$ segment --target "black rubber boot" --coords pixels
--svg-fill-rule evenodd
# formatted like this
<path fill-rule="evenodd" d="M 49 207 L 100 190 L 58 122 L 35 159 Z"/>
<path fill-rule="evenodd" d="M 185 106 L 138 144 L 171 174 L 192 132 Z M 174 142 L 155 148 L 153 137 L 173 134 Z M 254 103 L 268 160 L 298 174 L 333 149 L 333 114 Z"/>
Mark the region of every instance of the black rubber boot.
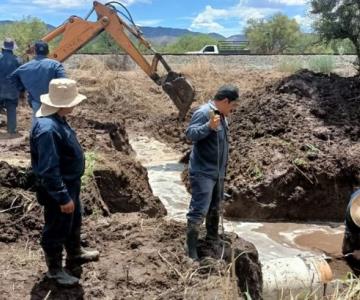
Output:
<path fill-rule="evenodd" d="M 221 241 L 218 231 L 219 225 L 219 212 L 216 210 L 212 210 L 210 211 L 209 211 L 206 217 L 206 228 L 207 232 L 206 236 L 206 240 L 213 241 Z"/>
<path fill-rule="evenodd" d="M 79 278 L 73 276 L 67 273 L 62 266 L 62 254 L 50 255 L 45 254 L 45 258 L 48 269 L 48 271 L 45 276 L 50 279 L 51 279 L 55 280 L 57 284 L 65 286 L 73 286 L 78 284 L 79 282 Z"/>
<path fill-rule="evenodd" d="M 193 223 L 188 221 L 187 226 L 187 237 L 186 241 L 187 251 L 188 256 L 194 260 L 198 261 L 199 259 L 197 251 L 198 239 L 199 234 L 200 224 Z"/>

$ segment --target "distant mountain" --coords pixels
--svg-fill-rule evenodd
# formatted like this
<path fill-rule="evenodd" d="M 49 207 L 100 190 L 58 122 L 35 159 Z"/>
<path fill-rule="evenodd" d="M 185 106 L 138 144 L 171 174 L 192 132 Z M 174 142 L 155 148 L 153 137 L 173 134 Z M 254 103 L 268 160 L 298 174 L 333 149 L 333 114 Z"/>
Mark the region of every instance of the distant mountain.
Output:
<path fill-rule="evenodd" d="M 15 21 L 9 20 L 0 20 L 0 26 L 3 25 L 7 25 L 12 23 Z M 48 24 L 46 24 L 47 27 L 49 31 L 55 29 L 56 27 L 52 25 Z"/>
<path fill-rule="evenodd" d="M 243 34 L 239 34 L 237 35 L 233 35 L 225 39 L 228 41 L 247 41 L 247 39 L 245 35 Z"/>
<path fill-rule="evenodd" d="M 204 35 L 204 33 L 197 32 L 191 31 L 187 29 L 182 29 L 166 27 L 154 27 L 140 26 L 140 30 L 143 32 L 144 36 L 152 42 L 152 43 L 161 44 L 163 45 L 175 42 L 177 38 L 186 35 Z M 224 41 L 225 37 L 219 34 L 215 33 L 210 33 L 206 34 L 213 38 Z"/>
<path fill-rule="evenodd" d="M 202 35 L 203 33 L 198 32 L 194 32 L 187 29 L 182 29 L 166 27 L 156 27 L 140 26 L 140 28 L 144 35 L 148 38 L 152 38 L 162 36 L 174 37 L 178 37 L 186 35 Z M 214 38 L 225 39 L 225 37 L 219 34 L 215 33 L 211 33 L 207 35 L 214 37 Z"/>
<path fill-rule="evenodd" d="M 202 35 L 205 33 L 196 32 L 185 29 L 174 28 L 166 27 L 158 27 L 140 26 L 140 30 L 144 33 L 143 34 L 151 43 L 159 45 L 166 45 L 175 42 L 177 38 L 186 35 Z M 241 34 L 230 36 L 229 38 L 225 38 L 223 35 L 216 33 L 209 33 L 207 35 L 218 40 L 241 41 L 246 41 L 245 35 Z M 0 26 L 13 23 L 15 21 L 7 20 L 0 21 Z M 49 30 L 53 30 L 55 27 L 49 24 L 46 24 Z"/>
<path fill-rule="evenodd" d="M 5 25 L 10 24 L 14 21 L 6 20 L 0 20 L 0 25 Z"/>

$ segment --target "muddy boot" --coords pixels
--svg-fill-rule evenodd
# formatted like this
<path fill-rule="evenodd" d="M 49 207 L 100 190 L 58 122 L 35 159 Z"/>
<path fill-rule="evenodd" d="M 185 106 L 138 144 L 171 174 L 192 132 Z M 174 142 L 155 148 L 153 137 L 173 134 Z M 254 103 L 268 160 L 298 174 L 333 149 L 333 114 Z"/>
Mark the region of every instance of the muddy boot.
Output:
<path fill-rule="evenodd" d="M 46 263 L 48 267 L 48 271 L 45 276 L 50 279 L 54 279 L 57 284 L 65 286 L 73 286 L 78 284 L 79 282 L 79 278 L 72 276 L 65 271 L 62 266 L 62 256 L 61 254 L 59 255 L 45 255 L 45 257 Z"/>
<path fill-rule="evenodd" d="M 192 223 L 193 222 L 188 222 L 187 227 L 187 233 L 186 244 L 187 252 L 188 256 L 194 260 L 198 261 L 199 259 L 197 251 L 198 237 L 199 234 L 200 224 Z"/>
<path fill-rule="evenodd" d="M 210 211 L 206 217 L 206 228 L 207 232 L 206 236 L 206 240 L 211 241 L 217 242 L 221 242 L 221 240 L 218 232 L 219 224 L 219 215 L 218 211 L 214 210 Z"/>
<path fill-rule="evenodd" d="M 75 264 L 73 263 L 81 264 L 89 262 L 96 261 L 99 259 L 99 252 L 96 250 L 85 250 L 81 245 L 80 231 L 81 231 L 79 226 L 72 234 L 68 241 L 65 244 L 65 248 L 67 253 L 66 264 L 67 265 L 69 264 L 67 263 Z"/>
<path fill-rule="evenodd" d="M 77 249 L 72 251 L 68 251 L 67 256 L 66 263 L 72 262 L 85 263 L 99 260 L 99 251 L 95 250 L 85 250 L 85 249 L 81 247 Z"/>

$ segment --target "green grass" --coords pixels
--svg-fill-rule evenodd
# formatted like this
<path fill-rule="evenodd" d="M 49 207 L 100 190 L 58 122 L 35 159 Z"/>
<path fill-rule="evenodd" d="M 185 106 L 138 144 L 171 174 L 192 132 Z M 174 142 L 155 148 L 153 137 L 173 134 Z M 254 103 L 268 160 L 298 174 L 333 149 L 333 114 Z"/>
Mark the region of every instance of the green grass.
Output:
<path fill-rule="evenodd" d="M 308 69 L 313 71 L 316 72 L 327 74 L 329 74 L 334 70 L 335 66 L 335 61 L 333 57 L 329 55 L 325 56 L 320 56 L 311 58 L 308 63 Z"/>
<path fill-rule="evenodd" d="M 302 62 L 296 59 L 282 59 L 279 64 L 278 66 L 278 70 L 281 72 L 292 73 L 294 73 L 299 70 L 303 68 L 303 66 Z"/>
<path fill-rule="evenodd" d="M 85 152 L 85 171 L 83 176 L 82 177 L 82 185 L 85 186 L 94 175 L 94 171 L 97 159 L 97 154 L 94 152 Z"/>
<path fill-rule="evenodd" d="M 295 165 L 299 167 L 303 167 L 307 165 L 307 162 L 302 158 L 296 158 L 293 162 Z"/>

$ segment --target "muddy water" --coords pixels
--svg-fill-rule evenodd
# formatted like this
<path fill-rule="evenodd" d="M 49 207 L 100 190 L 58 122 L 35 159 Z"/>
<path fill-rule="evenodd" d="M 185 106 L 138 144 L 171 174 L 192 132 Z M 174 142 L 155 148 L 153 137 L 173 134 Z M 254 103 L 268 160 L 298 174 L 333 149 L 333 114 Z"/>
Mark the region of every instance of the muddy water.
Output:
<path fill-rule="evenodd" d="M 244 238 L 254 243 L 258 250 L 261 261 L 284 257 L 292 257 L 297 255 L 308 256 L 340 255 L 343 228 L 342 224 L 319 225 L 313 224 L 283 223 L 254 223 L 225 220 L 225 231 L 233 231 Z M 184 166 L 178 163 L 182 153 L 177 153 L 166 145 L 156 140 L 145 137 L 134 137 L 129 140 L 136 153 L 139 160 L 148 170 L 149 181 L 155 195 L 159 197 L 165 206 L 168 212 L 168 217 L 182 221 L 186 221 L 186 214 L 188 206 L 190 200 L 190 196 L 182 182 L 180 176 Z"/>

